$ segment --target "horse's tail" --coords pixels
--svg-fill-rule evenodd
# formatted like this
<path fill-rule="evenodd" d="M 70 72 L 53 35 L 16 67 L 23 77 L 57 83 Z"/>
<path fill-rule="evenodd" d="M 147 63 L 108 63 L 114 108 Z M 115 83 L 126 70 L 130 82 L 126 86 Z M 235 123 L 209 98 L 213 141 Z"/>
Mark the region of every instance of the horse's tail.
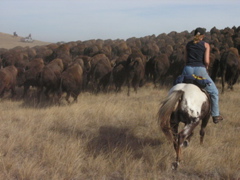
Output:
<path fill-rule="evenodd" d="M 184 91 L 180 90 L 176 91 L 174 91 L 170 94 L 168 96 L 162 103 L 162 104 L 158 112 L 158 122 L 160 126 L 161 129 L 168 139 L 172 142 L 174 141 L 172 130 L 170 126 L 170 121 L 172 113 L 177 109 L 180 101 L 181 100 L 184 93 Z"/>

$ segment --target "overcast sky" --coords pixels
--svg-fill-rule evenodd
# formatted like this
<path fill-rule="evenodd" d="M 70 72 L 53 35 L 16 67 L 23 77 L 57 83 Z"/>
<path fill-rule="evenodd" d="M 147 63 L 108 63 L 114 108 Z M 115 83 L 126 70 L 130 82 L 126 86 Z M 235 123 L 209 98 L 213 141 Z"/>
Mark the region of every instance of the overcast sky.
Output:
<path fill-rule="evenodd" d="M 172 31 L 181 32 L 186 30 L 190 32 L 197 27 L 203 27 L 210 31 L 214 26 L 219 29 L 223 29 L 227 27 L 240 26 L 240 0 L 0 0 L 0 32 L 12 34 L 15 30 L 18 35 L 24 37 L 31 33 L 33 39 L 49 42 L 70 41 L 83 41 L 91 39 L 127 39 L 133 37 L 142 37 L 155 34 L 156 36 L 162 33 L 168 33 Z"/>

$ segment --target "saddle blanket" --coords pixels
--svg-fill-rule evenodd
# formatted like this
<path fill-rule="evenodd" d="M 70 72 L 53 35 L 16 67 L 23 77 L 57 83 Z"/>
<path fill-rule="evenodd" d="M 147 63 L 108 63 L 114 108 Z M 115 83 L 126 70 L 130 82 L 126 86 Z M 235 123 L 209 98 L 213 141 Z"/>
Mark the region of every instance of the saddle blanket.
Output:
<path fill-rule="evenodd" d="M 194 84 L 201 88 L 205 88 L 208 84 L 209 86 L 211 85 L 211 81 L 210 81 L 207 79 L 200 76 L 197 76 L 194 74 L 190 75 L 182 75 L 178 76 L 174 83 L 174 85 L 175 85 L 179 83 L 189 83 Z"/>

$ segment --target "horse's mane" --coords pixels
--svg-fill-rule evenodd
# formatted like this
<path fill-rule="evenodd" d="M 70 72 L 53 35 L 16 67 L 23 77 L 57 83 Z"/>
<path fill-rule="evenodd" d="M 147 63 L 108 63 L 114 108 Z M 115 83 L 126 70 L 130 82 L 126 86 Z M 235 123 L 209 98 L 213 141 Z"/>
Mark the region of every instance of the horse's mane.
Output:
<path fill-rule="evenodd" d="M 170 141 L 173 141 L 173 138 L 170 126 L 170 119 L 172 112 L 174 112 L 177 108 L 180 101 L 184 93 L 184 91 L 180 90 L 176 91 L 174 91 L 170 94 L 167 97 L 162 103 L 162 104 L 158 112 L 158 121 L 162 130 L 166 136 L 167 136 Z"/>

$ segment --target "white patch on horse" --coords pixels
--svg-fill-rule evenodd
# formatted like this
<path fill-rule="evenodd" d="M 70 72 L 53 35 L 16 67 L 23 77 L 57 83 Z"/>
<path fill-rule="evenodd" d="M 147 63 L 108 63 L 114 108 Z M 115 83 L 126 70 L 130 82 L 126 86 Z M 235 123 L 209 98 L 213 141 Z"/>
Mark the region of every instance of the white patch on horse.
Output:
<path fill-rule="evenodd" d="M 181 102 L 182 108 L 181 110 L 187 112 L 190 116 L 194 118 L 198 118 L 200 116 L 201 112 L 202 104 L 207 101 L 207 98 L 204 92 L 201 91 L 201 89 L 194 85 L 190 84 L 180 83 L 182 84 L 178 84 L 171 89 L 169 93 L 170 93 L 173 91 L 180 90 L 184 91 L 183 101 Z"/>
<path fill-rule="evenodd" d="M 191 126 L 187 125 L 183 128 L 183 134 L 185 137 L 188 133 L 190 129 L 190 127 Z"/>
<path fill-rule="evenodd" d="M 191 129 L 194 123 L 196 123 L 201 119 L 197 118 L 196 117 L 195 121 L 193 121 L 189 124 L 184 127 L 183 130 L 183 135 L 186 136 L 190 133 L 189 132 Z"/>

